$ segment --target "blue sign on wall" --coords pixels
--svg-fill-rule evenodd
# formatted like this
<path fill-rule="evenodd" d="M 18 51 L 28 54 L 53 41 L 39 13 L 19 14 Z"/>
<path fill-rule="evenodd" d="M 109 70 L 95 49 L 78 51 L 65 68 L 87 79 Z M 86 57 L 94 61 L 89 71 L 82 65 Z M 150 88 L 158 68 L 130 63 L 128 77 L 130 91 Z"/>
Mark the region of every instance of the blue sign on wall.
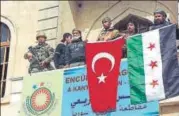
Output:
<path fill-rule="evenodd" d="M 89 98 L 87 82 L 86 68 L 84 67 L 79 67 L 81 68 L 77 68 L 66 70 L 64 72 L 63 89 L 62 116 L 96 116 L 96 115 L 92 110 L 90 105 Z M 117 108 L 115 112 L 112 112 L 105 115 L 108 116 L 158 116 L 159 114 L 159 105 L 158 101 L 143 104 L 131 105 L 130 102 L 130 96 L 129 81 L 127 73 L 127 61 L 123 60 L 121 63 L 119 81 L 117 102 Z"/>

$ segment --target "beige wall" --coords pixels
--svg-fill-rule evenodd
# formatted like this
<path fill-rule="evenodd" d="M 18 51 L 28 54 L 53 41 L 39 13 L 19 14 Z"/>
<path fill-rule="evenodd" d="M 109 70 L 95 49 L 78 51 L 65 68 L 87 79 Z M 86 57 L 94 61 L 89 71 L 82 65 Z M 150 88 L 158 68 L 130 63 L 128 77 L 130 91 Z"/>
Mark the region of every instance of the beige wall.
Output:
<path fill-rule="evenodd" d="M 62 40 L 62 37 L 63 33 L 67 32 L 71 32 L 72 29 L 76 27 L 80 29 L 83 33 L 83 39 L 86 39 L 86 35 L 90 41 L 94 41 L 102 28 L 101 21 L 103 17 L 108 16 L 112 18 L 114 24 L 129 14 L 129 13 L 137 15 L 142 17 L 146 17 L 148 19 L 153 21 L 153 11 L 158 8 L 161 8 L 165 10 L 169 16 L 169 17 L 173 23 L 176 23 L 177 17 L 177 6 L 175 1 L 163 1 L 165 2 L 157 1 L 134 1 L 136 2 L 130 1 L 60 1 L 59 7 L 59 11 L 58 28 L 57 38 L 56 42 L 58 43 L 61 38 Z M 78 4 L 82 4 L 80 8 Z"/>
<path fill-rule="evenodd" d="M 175 6 L 174 1 L 168 2 L 166 1 L 163 3 L 148 1 L 150 2 L 138 1 L 133 2 L 131 1 L 121 1 L 123 2 L 115 1 L 77 1 L 79 2 L 73 1 L 60 1 L 59 9 L 58 28 L 57 36 L 58 40 L 61 39 L 63 32 L 71 32 L 72 29 L 76 27 L 82 30 L 83 32 L 91 28 L 92 31 L 90 32 L 88 38 L 93 41 L 98 34 L 101 28 L 101 19 L 106 16 L 109 16 L 114 19 L 114 23 L 116 23 L 129 13 L 133 13 L 142 16 L 146 17 L 150 19 L 149 15 L 153 12 L 155 8 L 162 7 L 168 13 L 170 13 L 170 17 L 172 22 L 176 22 L 176 18 L 175 11 Z M 11 68 L 11 71 L 9 70 L 11 76 L 22 76 L 27 74 L 28 63 L 23 57 L 24 52 L 26 51 L 28 46 L 35 44 L 35 39 L 36 31 L 40 28 L 38 21 L 43 16 L 39 14 L 38 9 L 43 8 L 42 4 L 47 6 L 51 4 L 44 4 L 42 0 L 41 2 L 35 1 L 1 1 L 1 11 L 2 9 L 1 15 L 11 22 L 15 31 L 16 40 L 12 40 L 12 44 L 17 43 L 14 46 L 15 54 L 9 56 L 13 56 L 13 68 Z M 78 6 L 81 2 L 82 6 L 80 9 Z M 148 6 L 149 2 L 151 4 L 149 8 Z M 134 10 L 138 8 L 140 10 Z M 142 10 L 146 12 L 138 11 Z"/>
<path fill-rule="evenodd" d="M 11 76 L 22 76 L 26 74 L 27 74 L 27 72 L 28 62 L 24 60 L 23 55 L 27 49 L 28 46 L 35 42 L 35 37 L 37 28 L 38 8 L 37 1 L 14 1 L 16 2 L 10 1 L 1 1 L 1 15 L 5 18 L 11 22 L 12 22 L 15 32 L 16 40 L 12 40 L 11 43 L 13 46 L 14 44 L 13 48 L 14 53 L 11 52 L 12 49 L 10 49 L 10 58 L 9 60 L 13 59 L 13 68 L 11 65 L 8 71 L 12 73 L 8 75 Z M 15 46 L 14 43 L 15 41 Z"/>
<path fill-rule="evenodd" d="M 29 62 L 23 58 L 24 54 L 29 46 L 37 44 L 36 43 L 36 38 L 35 40 L 36 32 L 40 29 L 49 27 L 49 23 L 42 24 L 39 20 L 41 19 L 48 18 L 50 13 L 51 14 L 54 15 L 54 9 L 52 14 L 50 10 L 49 10 L 43 14 L 39 9 L 41 9 L 45 8 L 49 6 L 53 6 L 59 3 L 58 1 L 54 2 L 46 1 L 1 1 L 1 21 L 9 26 L 11 33 L 11 40 L 10 47 L 9 62 L 7 80 L 7 87 L 5 96 L 2 100 L 1 102 L 6 102 L 4 103 L 10 102 L 10 104 L 3 104 L 1 107 L 1 115 L 4 116 L 17 116 L 19 115 L 20 105 L 20 94 L 22 87 L 22 82 L 20 81 L 16 81 L 14 82 L 10 81 L 10 77 L 14 78 L 23 76 L 28 74 L 28 70 Z M 50 38 L 54 36 L 53 31 L 47 33 L 48 37 Z M 56 22 L 50 21 L 53 23 L 50 23 L 53 27 Z M 49 42 L 53 45 L 55 42 L 47 41 Z M 58 11 L 57 14 L 58 16 Z"/>
<path fill-rule="evenodd" d="M 121 20 L 122 19 L 130 13 L 136 15 L 147 18 L 150 20 L 153 20 L 153 11 L 158 8 L 161 8 L 167 12 L 168 15 L 169 13 L 169 17 L 171 20 L 171 22 L 176 23 L 177 17 L 177 6 L 175 1 L 164 1 L 166 2 L 154 1 L 79 1 L 76 3 L 81 3 L 82 7 L 80 9 L 77 5 L 78 8 L 76 8 L 78 12 L 75 14 L 78 18 L 74 21 L 78 23 L 76 23 L 76 27 L 80 29 L 84 32 L 86 30 L 90 30 L 89 34 L 88 39 L 92 41 L 95 40 L 102 26 L 101 23 L 102 18 L 108 16 L 112 18 L 114 24 Z M 86 38 L 85 35 L 84 38 Z"/>
<path fill-rule="evenodd" d="M 83 31 L 83 37 L 85 38 L 87 34 L 90 41 L 94 41 L 99 33 L 101 26 L 101 19 L 106 16 L 111 17 L 115 24 L 124 17 L 131 13 L 140 16 L 145 17 L 152 20 L 152 12 L 157 8 L 163 8 L 169 15 L 172 22 L 176 23 L 176 16 L 177 16 L 175 11 L 176 7 L 176 3 L 173 1 L 167 2 L 169 1 L 158 2 L 150 1 L 146 2 L 142 1 L 134 1 L 136 2 L 128 1 L 78 1 L 79 2 L 73 1 L 60 1 L 59 8 L 59 12 L 56 12 L 59 14 L 57 30 L 57 39 L 50 42 L 49 43 L 53 45 L 54 48 L 58 43 L 61 38 L 64 32 L 71 32 L 72 29 L 76 27 Z M 29 45 L 35 44 L 35 39 L 36 31 L 40 28 L 39 25 L 38 20 L 42 18 L 42 17 L 46 17 L 46 13 L 39 16 L 39 8 L 47 7 L 50 5 L 58 4 L 57 3 L 43 3 L 46 1 L 1 1 L 1 13 L 2 17 L 12 23 L 13 38 L 15 39 L 11 41 L 10 60 L 11 65 L 9 67 L 8 72 L 8 76 L 17 77 L 27 75 L 28 65 L 29 65 L 28 61 L 24 60 L 23 56 L 27 49 Z M 166 100 L 161 103 L 160 111 L 163 116 L 178 116 L 179 109 L 177 105 L 171 105 L 170 102 L 174 103 L 179 100 L 179 97 L 170 100 Z M 20 94 L 11 96 L 11 104 L 2 106 L 2 116 L 9 116 L 18 114 L 19 105 L 20 99 Z M 22 82 L 18 83 L 19 82 L 11 84 L 13 92 L 17 92 L 21 91 L 22 86 Z M 53 35 L 54 29 L 49 35 L 49 37 L 55 36 Z M 80 9 L 78 6 L 81 2 L 82 6 Z M 169 102 L 170 105 L 167 105 Z"/>
<path fill-rule="evenodd" d="M 9 26 L 11 33 L 11 40 L 10 47 L 9 62 L 7 80 L 7 89 L 4 99 L 8 98 L 11 102 L 12 95 L 11 94 L 13 88 L 12 87 L 12 82 L 8 79 L 11 77 L 15 77 L 22 76 L 27 74 L 28 65 L 29 63 L 28 62 L 24 60 L 23 55 L 27 49 L 28 46 L 33 44 L 34 42 L 35 44 L 35 38 L 37 27 L 38 8 L 37 1 L 14 1 L 16 2 L 10 1 L 1 1 L 1 21 Z M 19 113 L 18 112 L 15 106 L 19 107 L 18 106 L 13 104 L 12 102 L 9 104 L 1 106 L 1 115 L 4 116 L 9 116 L 16 115 Z M 3 99 L 2 103 L 5 100 Z M 10 107 L 14 107 L 14 109 L 12 108 Z M 17 84 L 16 87 L 18 86 Z"/>
<path fill-rule="evenodd" d="M 48 9 L 48 7 L 52 7 L 56 5 L 58 6 L 59 5 L 59 1 L 10 1 L 1 1 L 1 16 L 11 22 L 13 26 L 14 32 L 15 39 L 11 39 L 11 45 L 13 45 L 13 47 L 10 51 L 10 61 L 13 60 L 13 62 L 11 66 L 8 70 L 8 72 L 10 72 L 9 76 L 17 77 L 26 75 L 28 71 L 28 66 L 29 64 L 27 60 L 25 60 L 23 56 L 29 46 L 34 45 L 36 44 L 36 40 L 35 38 L 37 31 L 40 31 L 44 29 L 53 28 L 55 29 L 46 30 L 44 31 L 49 39 L 53 39 L 55 40 L 48 40 L 48 44 L 49 42 L 55 49 L 56 45 L 55 38 L 56 40 L 57 36 L 58 22 L 58 17 L 52 18 L 51 17 L 60 15 L 59 14 L 58 10 L 59 11 L 58 7 Z M 46 8 L 47 10 L 40 11 L 40 9 L 44 9 Z M 57 29 L 56 29 L 53 27 L 57 27 Z"/>
<path fill-rule="evenodd" d="M 72 29 L 74 29 L 76 26 L 76 11 L 77 13 L 76 2 L 74 1 L 60 1 L 59 8 L 59 13 L 58 28 L 57 38 L 57 42 L 58 44 L 60 39 L 61 40 L 64 33 L 67 32 L 71 33 Z"/>
<path fill-rule="evenodd" d="M 45 33 L 47 36 L 47 43 L 48 43 L 53 47 L 55 48 L 57 44 L 56 44 L 58 29 L 59 12 L 59 1 L 41 1 L 39 5 L 38 13 L 39 17 L 37 23 L 38 21 L 38 28 L 37 32 L 41 31 L 45 32 Z"/>

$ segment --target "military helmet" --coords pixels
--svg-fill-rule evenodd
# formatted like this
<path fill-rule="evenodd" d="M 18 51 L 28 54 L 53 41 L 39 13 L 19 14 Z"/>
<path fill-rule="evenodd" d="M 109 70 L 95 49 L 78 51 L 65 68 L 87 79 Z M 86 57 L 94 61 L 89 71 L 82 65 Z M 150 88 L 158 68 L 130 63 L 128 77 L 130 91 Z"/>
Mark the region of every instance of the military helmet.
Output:
<path fill-rule="evenodd" d="M 102 23 L 107 22 L 111 22 L 112 21 L 111 18 L 107 17 L 105 17 L 104 19 L 103 17 Z"/>
<path fill-rule="evenodd" d="M 45 33 L 43 32 L 38 32 L 36 36 L 36 40 L 37 39 L 40 37 L 44 37 L 46 40 L 47 37 Z"/>
<path fill-rule="evenodd" d="M 154 16 L 156 14 L 160 14 L 164 16 L 166 19 L 167 15 L 166 12 L 160 9 L 158 9 L 154 11 Z"/>

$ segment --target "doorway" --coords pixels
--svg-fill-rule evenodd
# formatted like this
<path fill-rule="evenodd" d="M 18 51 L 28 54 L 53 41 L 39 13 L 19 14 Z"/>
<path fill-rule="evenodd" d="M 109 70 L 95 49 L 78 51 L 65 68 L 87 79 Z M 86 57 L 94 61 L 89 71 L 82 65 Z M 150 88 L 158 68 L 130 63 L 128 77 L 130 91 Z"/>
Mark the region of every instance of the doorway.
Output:
<path fill-rule="evenodd" d="M 137 27 L 137 31 L 138 33 L 142 33 L 148 31 L 150 26 L 152 25 L 152 22 L 149 20 L 145 18 L 131 14 L 130 14 L 124 18 L 114 25 L 114 28 L 117 29 L 122 33 L 126 33 L 127 31 L 127 25 L 129 22 L 133 22 L 135 23 Z"/>

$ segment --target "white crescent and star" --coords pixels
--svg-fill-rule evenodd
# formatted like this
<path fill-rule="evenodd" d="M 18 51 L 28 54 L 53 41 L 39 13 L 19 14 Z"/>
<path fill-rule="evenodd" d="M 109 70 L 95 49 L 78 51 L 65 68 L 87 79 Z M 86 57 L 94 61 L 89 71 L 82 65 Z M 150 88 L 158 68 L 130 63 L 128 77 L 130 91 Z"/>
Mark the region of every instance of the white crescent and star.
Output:
<path fill-rule="evenodd" d="M 96 61 L 102 58 L 108 58 L 106 59 L 110 60 L 111 64 L 111 68 L 109 72 L 114 68 L 115 60 L 115 58 L 110 54 L 106 52 L 101 52 L 97 54 L 93 57 L 92 64 L 92 69 L 94 73 L 96 73 L 95 69 L 95 65 Z M 108 76 L 104 76 L 103 72 L 101 75 L 102 76 L 96 77 L 99 79 L 98 83 L 102 83 L 101 82 L 105 83 L 105 78 Z"/>
<path fill-rule="evenodd" d="M 105 78 L 108 76 L 104 76 L 104 74 L 102 72 L 101 76 L 97 77 L 99 79 L 98 83 L 102 83 L 101 82 L 105 83 Z"/>

